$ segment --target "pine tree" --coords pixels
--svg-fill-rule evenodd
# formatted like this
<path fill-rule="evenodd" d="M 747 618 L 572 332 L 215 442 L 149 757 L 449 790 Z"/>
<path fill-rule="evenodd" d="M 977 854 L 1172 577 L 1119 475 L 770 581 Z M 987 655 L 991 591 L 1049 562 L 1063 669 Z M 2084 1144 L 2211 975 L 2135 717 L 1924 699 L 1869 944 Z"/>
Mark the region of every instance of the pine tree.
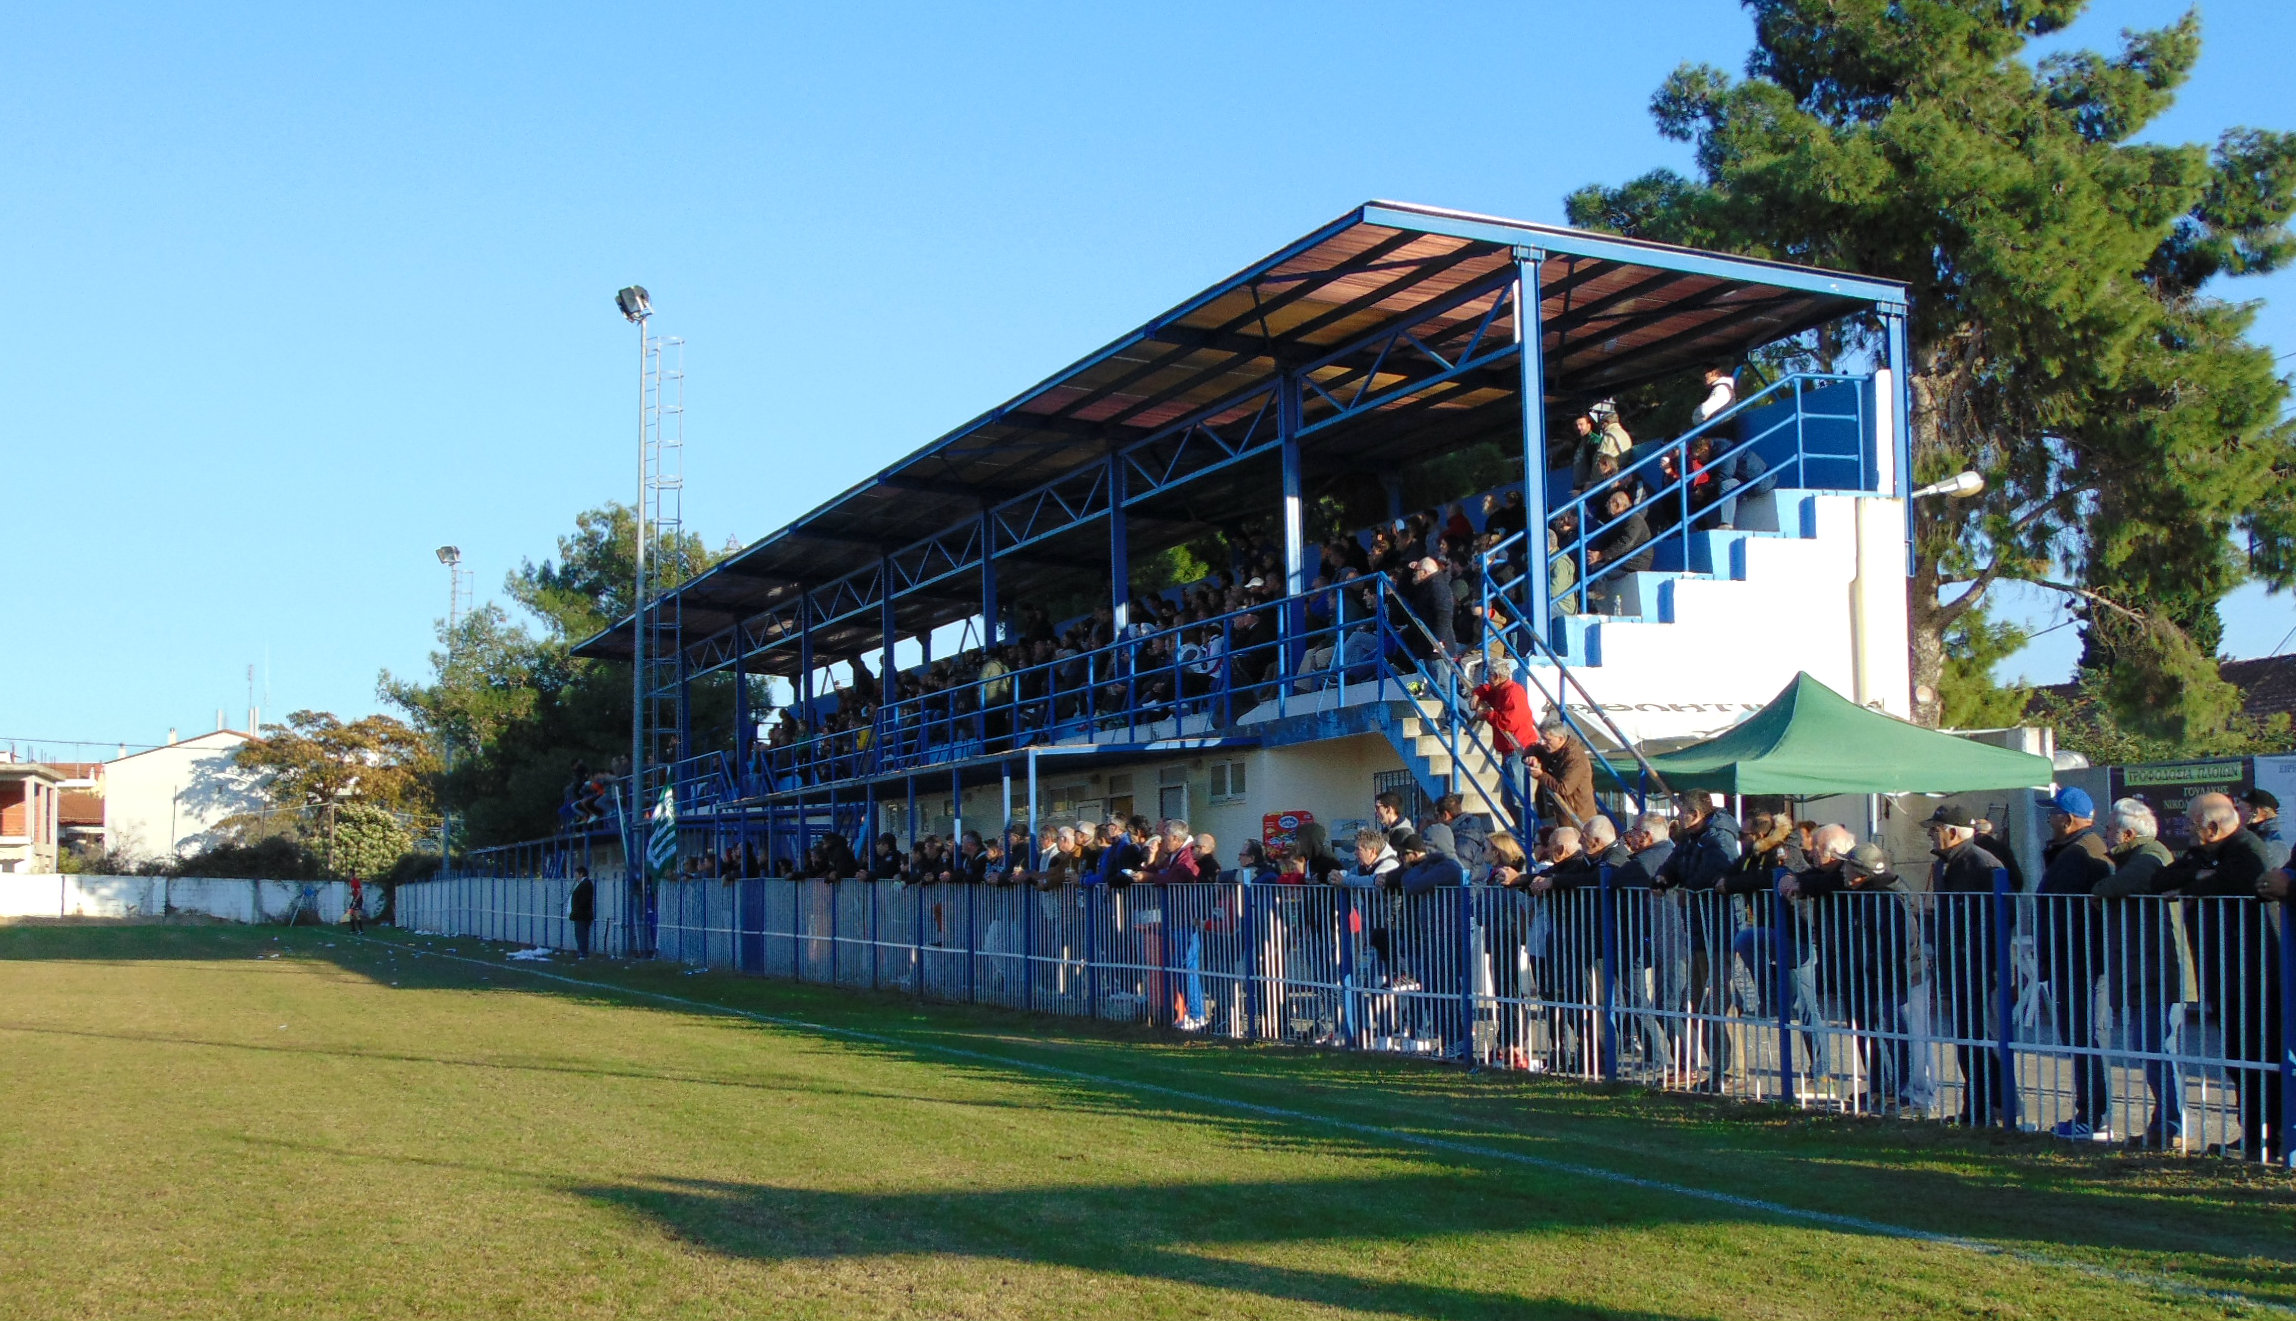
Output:
<path fill-rule="evenodd" d="M 1915 475 L 1925 481 L 1974 468 L 1989 480 L 1974 502 L 1926 502 L 1916 510 L 1917 563 L 1911 599 L 1917 716 L 1936 724 L 1954 673 L 1947 636 L 1982 613 L 1993 584 L 2019 580 L 2062 592 L 2084 618 L 2085 654 L 2120 720 L 2175 743 L 2222 731 L 2237 697 L 2216 672 L 2217 601 L 2251 575 L 2280 588 L 2296 582 L 2296 430 L 2281 418 L 2288 391 L 2267 350 L 2247 337 L 2254 309 L 2213 294 L 2218 278 L 2275 270 L 2296 253 L 2287 225 L 2296 204 L 2296 135 L 2236 128 L 2212 146 L 2142 144 L 2135 137 L 2170 105 L 2201 49 L 2197 14 L 2157 31 L 2124 33 L 2121 52 L 2020 60 L 2027 43 L 2073 21 L 2087 0 L 1747 0 L 1757 35 L 1743 80 L 1699 64 L 1679 67 L 1652 100 L 1661 133 L 1696 145 L 1697 180 L 1660 170 L 1617 187 L 1591 186 L 1567 199 L 1572 223 L 1900 279 L 1909 284 Z"/>

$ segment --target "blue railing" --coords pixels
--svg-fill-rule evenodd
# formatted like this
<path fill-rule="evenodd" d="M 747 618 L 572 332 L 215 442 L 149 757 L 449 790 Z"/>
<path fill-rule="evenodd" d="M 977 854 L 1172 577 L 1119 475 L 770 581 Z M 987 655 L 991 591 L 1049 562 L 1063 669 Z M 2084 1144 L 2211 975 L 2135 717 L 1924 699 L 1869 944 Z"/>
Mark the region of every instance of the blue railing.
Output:
<path fill-rule="evenodd" d="M 1617 603 L 1620 577 L 1637 561 L 1655 569 L 1662 557 L 1673 572 L 1697 569 L 1693 533 L 1718 527 L 1731 503 L 1784 487 L 1871 491 L 1879 480 L 1870 445 L 1868 377 L 1804 373 L 1787 376 L 1672 440 L 1636 445 L 1619 471 L 1558 502 L 1550 501 L 1546 529 L 1555 533 L 1555 546 L 1544 558 L 1525 553 L 1529 529 L 1510 536 L 1483 554 L 1485 564 L 1516 560 L 1541 566 L 1551 578 L 1558 561 L 1570 567 L 1570 582 L 1549 601 L 1552 615 L 1593 613 L 1593 605 Z M 1606 559 L 1602 541 L 1638 518 L 1648 535 L 1631 547 L 1613 548 Z M 1765 470 L 1741 489 L 1733 475 L 1750 456 L 1761 459 Z M 1630 506 L 1613 514 L 1600 506 L 1615 489 L 1629 493 Z M 1703 439 L 1713 450 L 1702 467 L 1693 469 L 1689 451 Z"/>

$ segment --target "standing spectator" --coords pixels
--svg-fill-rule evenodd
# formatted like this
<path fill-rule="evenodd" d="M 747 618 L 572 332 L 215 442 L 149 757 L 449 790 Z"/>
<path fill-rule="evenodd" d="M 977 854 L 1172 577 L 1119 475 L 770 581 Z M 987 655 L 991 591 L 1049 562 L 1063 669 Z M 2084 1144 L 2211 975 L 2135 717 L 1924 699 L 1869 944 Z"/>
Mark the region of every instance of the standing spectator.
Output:
<path fill-rule="evenodd" d="M 1102 883 L 1114 885 L 1129 885 L 1148 864 L 1152 827 L 1145 816 L 1136 814 L 1126 820 L 1124 833 L 1103 853 L 1100 879 Z"/>
<path fill-rule="evenodd" d="M 1465 812 L 1464 797 L 1456 792 L 1439 796 L 1434 805 L 1433 821 L 1449 829 L 1453 843 L 1447 851 L 1471 875 L 1487 865 L 1491 834 L 1482 816 Z"/>
<path fill-rule="evenodd" d="M 1587 564 L 1587 591 L 1590 607 L 1612 615 L 1621 612 L 1624 575 L 1647 571 L 1653 566 L 1655 554 L 1649 526 L 1643 512 L 1633 507 L 1632 497 L 1624 490 L 1612 489 L 1602 505 L 1605 518 L 1585 555 Z"/>
<path fill-rule="evenodd" d="M 2097 975 L 2096 942 L 2089 896 L 2098 883 L 2113 873 L 2107 842 L 2094 828 L 2094 800 L 2076 785 L 2058 789 L 2049 812 L 2053 839 L 2043 848 L 2044 870 L 2038 894 L 2035 907 L 2039 928 L 2035 951 L 2038 976 L 2050 983 L 2058 1041 L 2081 1052 L 2071 1058 L 2073 1116 L 2053 1126 L 2052 1135 L 2067 1140 L 2109 1139 L 2109 1079 L 2098 1046 L 2093 1018 Z"/>
<path fill-rule="evenodd" d="M 1311 821 L 1301 824 L 1293 838 L 1292 855 L 1301 861 L 1307 882 L 1339 884 L 1339 874 L 1347 867 L 1333 852 L 1328 828 L 1324 823 Z"/>
<path fill-rule="evenodd" d="M 1576 739 L 1559 713 L 1550 714 L 1539 726 L 1540 743 L 1532 752 L 1531 778 L 1540 786 L 1537 809 L 1540 816 L 1584 829 L 1600 815 L 1594 796 L 1592 760 L 1585 746 Z"/>
<path fill-rule="evenodd" d="M 1831 867 L 1804 871 L 1795 888 L 1806 909 L 1804 919 L 1821 954 L 1819 989 L 1837 1003 L 1854 1032 L 1867 1092 L 1851 1103 L 1855 1112 L 1889 1111 L 1900 1107 L 1910 1075 L 1910 1043 L 1904 1035 L 1903 1008 L 1909 991 L 1911 946 L 1903 881 L 1892 870 L 1885 852 L 1870 842 L 1853 846 Z"/>
<path fill-rule="evenodd" d="M 1326 878 L 1330 883 L 1356 888 L 1373 888 L 1382 883 L 1387 875 L 1400 867 L 1400 860 L 1388 834 L 1372 827 L 1365 827 L 1357 832 L 1354 842 L 1355 865 L 1344 872 L 1335 871 Z"/>
<path fill-rule="evenodd" d="M 1274 882 L 1279 872 L 1267 856 L 1265 848 L 1259 840 L 1247 839 L 1239 847 L 1237 853 L 1237 867 L 1224 879 L 1243 884 L 1268 883 Z"/>
<path fill-rule="evenodd" d="M 1475 712 L 1489 727 L 1492 750 L 1501 758 L 1505 806 L 1527 836 L 1535 834 L 1536 822 L 1525 817 L 1532 798 L 1525 760 L 1526 751 L 1538 741 L 1527 691 L 1515 678 L 1516 664 L 1511 658 L 1502 656 L 1490 663 L 1488 680 L 1472 690 L 1471 699 Z"/>
<path fill-rule="evenodd" d="M 1619 948 L 1619 1003 L 1635 1013 L 1644 1045 L 1644 1065 L 1670 1072 L 1676 1045 L 1674 1023 L 1659 1011 L 1674 1008 L 1688 953 L 1677 914 L 1654 903 L 1656 880 L 1675 850 L 1669 820 L 1659 812 L 1645 812 L 1622 840 L 1630 856 L 1614 871 L 1617 941 Z"/>
<path fill-rule="evenodd" d="M 586 867 L 576 867 L 576 881 L 569 895 L 568 917 L 572 926 L 579 959 L 588 959 L 590 950 L 592 931 L 595 914 L 595 888 Z"/>
<path fill-rule="evenodd" d="M 2106 989 L 2116 1016 L 2127 1024 L 2127 1048 L 2148 1056 L 2162 1051 L 2172 1012 L 2181 1015 L 2181 978 L 2164 904 L 2155 897 L 2161 893 L 2173 855 L 2158 839 L 2158 822 L 2151 808 L 2140 799 L 2126 798 L 2114 802 L 2106 834 L 2114 871 L 2091 890 L 2104 940 L 2102 958 L 2110 975 Z M 2183 1102 L 2177 1074 L 2166 1061 L 2148 1058 L 2141 1064 L 2152 1107 L 2152 1116 L 2134 1142 L 2166 1150 L 2181 1142 Z"/>
<path fill-rule="evenodd" d="M 2279 952 L 2261 900 L 2286 901 L 2287 872 L 2270 868 L 2265 843 L 2243 824 L 2238 807 L 2227 794 L 2196 795 L 2186 813 L 2198 842 L 2162 874 L 2166 887 L 2189 899 L 2186 921 L 2188 956 L 2204 1001 L 2213 1001 L 2228 1059 L 2253 1063 L 2227 1070 L 2228 1083 L 2235 1093 L 2246 1154 L 2280 1163 L 2287 1151 L 2287 1135 L 2281 1131 L 2281 986 Z"/>
<path fill-rule="evenodd" d="M 365 923 L 365 893 L 362 878 L 355 873 L 347 881 L 347 904 L 345 918 L 353 935 L 363 934 Z"/>
<path fill-rule="evenodd" d="M 1719 1091 L 1730 1051 L 1724 1019 L 1730 997 L 1732 936 L 1728 909 L 1719 896 L 1741 858 L 1740 833 L 1735 817 L 1717 808 L 1710 793 L 1694 791 L 1676 794 L 1678 816 L 1673 827 L 1674 849 L 1655 878 L 1658 887 L 1676 892 L 1666 901 L 1672 910 L 1666 915 L 1683 926 L 1681 987 L 1666 1003 L 1694 1010 L 1702 1017 L 1693 1025 L 1699 1053 L 1707 1063 L 1707 1079 L 1699 1089 Z"/>
<path fill-rule="evenodd" d="M 1693 411 L 1693 426 L 1703 424 L 1732 407 L 1736 400 L 1736 385 L 1734 373 L 1727 364 L 1717 363 L 1704 368 L 1702 383 L 1707 393 Z"/>
<path fill-rule="evenodd" d="M 1976 844 L 1978 818 L 1959 804 L 1941 804 L 1924 824 L 1933 844 L 1932 889 L 1938 896 L 1929 943 L 1935 954 L 1942 1019 L 1961 1043 L 1954 1047 L 1963 1085 L 1961 1123 L 1974 1126 L 2016 1122 L 2016 1106 L 1993 1043 L 1997 1030 L 1992 1011 L 1996 988 L 1996 935 L 1991 910 L 1996 870 L 2004 870 L 1999 859 Z"/>
<path fill-rule="evenodd" d="M 1416 841 L 1416 832 L 1411 821 L 1403 814 L 1403 800 L 1400 793 L 1393 791 L 1382 791 L 1374 797 L 1374 820 L 1395 854 L 1399 856 L 1408 851 Z"/>
<path fill-rule="evenodd" d="M 1423 635 L 1416 629 L 1407 630 L 1411 652 L 1432 663 L 1447 662 L 1457 649 L 1455 626 L 1456 601 L 1450 573 L 1433 556 L 1423 556 L 1411 563 L 1412 576 L 1407 598 L 1411 613 L 1427 632 Z"/>
<path fill-rule="evenodd" d="M 2278 814 L 2280 805 L 2276 795 L 2262 788 L 2250 788 L 2236 800 L 2241 807 L 2245 824 L 2266 846 L 2268 866 L 2275 870 L 2287 867 L 2291 857 L 2291 844 L 2283 840 Z"/>

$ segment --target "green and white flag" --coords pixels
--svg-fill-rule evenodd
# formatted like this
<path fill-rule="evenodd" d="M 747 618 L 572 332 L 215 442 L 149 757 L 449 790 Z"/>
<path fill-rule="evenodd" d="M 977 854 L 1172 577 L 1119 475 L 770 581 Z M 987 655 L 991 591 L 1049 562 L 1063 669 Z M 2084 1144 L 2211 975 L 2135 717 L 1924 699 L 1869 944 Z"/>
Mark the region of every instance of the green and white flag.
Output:
<path fill-rule="evenodd" d="M 657 805 L 651 815 L 652 825 L 646 848 L 648 872 L 657 879 L 673 873 L 678 854 L 678 842 L 673 789 L 665 784 Z"/>

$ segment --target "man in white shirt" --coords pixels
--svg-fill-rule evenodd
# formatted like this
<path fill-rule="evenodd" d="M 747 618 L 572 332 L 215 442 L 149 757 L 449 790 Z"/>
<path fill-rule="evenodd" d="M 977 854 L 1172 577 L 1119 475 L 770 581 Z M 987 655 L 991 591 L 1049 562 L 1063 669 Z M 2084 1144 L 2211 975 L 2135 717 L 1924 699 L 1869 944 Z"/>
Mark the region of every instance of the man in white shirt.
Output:
<path fill-rule="evenodd" d="M 1726 364 L 1717 364 L 1707 367 L 1702 380 L 1709 391 L 1694 412 L 1693 424 L 1702 424 L 1731 407 L 1735 401 L 1735 385 L 1734 374 Z"/>

